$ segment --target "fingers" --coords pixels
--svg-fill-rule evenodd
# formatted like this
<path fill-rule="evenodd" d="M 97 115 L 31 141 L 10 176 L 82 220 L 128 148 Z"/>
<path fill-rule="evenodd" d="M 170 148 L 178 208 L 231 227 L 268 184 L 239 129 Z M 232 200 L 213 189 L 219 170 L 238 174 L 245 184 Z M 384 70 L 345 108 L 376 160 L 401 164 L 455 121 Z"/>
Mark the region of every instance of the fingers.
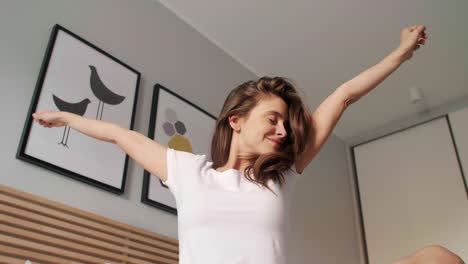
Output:
<path fill-rule="evenodd" d="M 414 31 L 417 27 L 417 25 L 413 25 L 406 28 L 411 32 Z"/>
<path fill-rule="evenodd" d="M 37 111 L 32 114 L 33 117 L 38 116 L 40 116 L 47 113 L 53 112 L 54 111 L 46 110 L 40 110 L 42 111 Z"/>
<path fill-rule="evenodd" d="M 408 28 L 411 32 L 415 30 L 419 30 L 421 32 L 425 30 L 427 28 L 423 25 L 415 25 L 408 27 Z"/>
<path fill-rule="evenodd" d="M 428 36 L 425 32 L 424 30 L 421 35 L 421 37 L 427 39 L 428 37 Z"/>
<path fill-rule="evenodd" d="M 418 34 L 425 35 L 426 35 L 425 32 L 426 27 L 423 25 L 412 25 L 414 26 L 410 26 L 406 28 L 409 32 L 414 32 Z"/>
<path fill-rule="evenodd" d="M 423 39 L 422 40 L 428 39 L 428 35 L 423 31 L 422 31 L 419 36 L 419 40 Z"/>
<path fill-rule="evenodd" d="M 423 33 L 425 34 L 422 34 L 422 35 L 417 42 L 415 48 L 415 50 L 421 47 L 419 46 L 421 45 L 425 45 L 426 39 L 428 38 L 427 34 Z"/>
<path fill-rule="evenodd" d="M 40 118 L 43 112 L 42 110 L 41 112 L 37 112 L 32 114 L 32 116 L 35 120 L 36 119 Z"/>
<path fill-rule="evenodd" d="M 39 111 L 41 112 L 36 112 L 32 114 L 33 119 L 38 120 L 42 119 L 43 118 L 45 113 L 47 112 L 45 111 Z"/>
<path fill-rule="evenodd" d="M 52 127 L 52 123 L 47 122 L 42 120 L 37 121 L 39 122 L 39 124 L 47 128 L 51 128 Z"/>
<path fill-rule="evenodd" d="M 48 128 L 52 127 L 52 123 L 44 121 L 41 117 L 41 113 L 43 112 L 36 112 L 38 113 L 33 113 L 32 115 L 34 120 L 38 122 L 41 125 Z"/>
<path fill-rule="evenodd" d="M 428 39 L 428 35 L 425 32 L 426 27 L 423 25 L 414 25 L 407 27 L 407 29 L 410 33 L 414 33 L 418 35 L 416 38 L 417 40 L 413 50 L 418 50 L 423 44 L 424 46 L 427 39 Z"/>
<path fill-rule="evenodd" d="M 39 115 L 38 113 L 33 113 L 32 116 L 35 121 L 40 120 Z"/>
<path fill-rule="evenodd" d="M 44 110 L 40 111 L 38 111 L 34 113 L 33 112 L 33 116 L 36 115 L 40 115 L 44 113 L 46 111 Z"/>

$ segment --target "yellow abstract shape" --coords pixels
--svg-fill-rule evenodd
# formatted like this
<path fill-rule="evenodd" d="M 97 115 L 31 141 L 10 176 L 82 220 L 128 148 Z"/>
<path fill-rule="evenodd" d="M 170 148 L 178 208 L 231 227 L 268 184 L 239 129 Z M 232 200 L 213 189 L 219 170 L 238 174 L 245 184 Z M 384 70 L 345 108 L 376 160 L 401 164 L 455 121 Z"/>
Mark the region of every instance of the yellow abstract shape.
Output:
<path fill-rule="evenodd" d="M 171 138 L 168 143 L 168 147 L 176 150 L 183 151 L 187 152 L 192 153 L 192 147 L 188 139 L 184 137 L 179 134 L 177 134 Z"/>

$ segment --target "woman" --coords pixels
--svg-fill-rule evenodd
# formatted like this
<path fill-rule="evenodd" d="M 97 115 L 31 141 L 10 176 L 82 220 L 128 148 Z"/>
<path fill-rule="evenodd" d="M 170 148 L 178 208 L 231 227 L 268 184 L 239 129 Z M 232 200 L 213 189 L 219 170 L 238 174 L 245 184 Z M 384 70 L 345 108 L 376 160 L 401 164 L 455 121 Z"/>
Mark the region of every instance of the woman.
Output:
<path fill-rule="evenodd" d="M 404 62 L 412 57 L 413 51 L 418 49 L 427 39 L 424 26 L 412 26 L 402 30 L 400 46 L 379 63 L 341 86 L 322 103 L 313 114 L 309 113 L 293 85 L 287 79 L 263 77 L 256 81 L 249 81 L 240 85 L 229 94 L 217 121 L 211 147 L 211 162 L 204 156 L 167 148 L 140 134 L 106 122 L 90 119 L 64 112 L 43 111 L 33 114 L 33 118 L 45 127 L 58 127 L 67 125 L 82 133 L 97 139 L 117 144 L 131 157 L 153 175 L 159 177 L 169 188 L 177 201 L 180 263 L 286 263 L 285 242 L 288 226 L 288 213 L 291 195 L 295 181 L 321 148 L 345 109 L 376 86 Z M 417 263 L 429 259 L 435 263 L 460 263 L 456 255 L 439 246 L 429 246 L 403 259 L 400 263 Z"/>

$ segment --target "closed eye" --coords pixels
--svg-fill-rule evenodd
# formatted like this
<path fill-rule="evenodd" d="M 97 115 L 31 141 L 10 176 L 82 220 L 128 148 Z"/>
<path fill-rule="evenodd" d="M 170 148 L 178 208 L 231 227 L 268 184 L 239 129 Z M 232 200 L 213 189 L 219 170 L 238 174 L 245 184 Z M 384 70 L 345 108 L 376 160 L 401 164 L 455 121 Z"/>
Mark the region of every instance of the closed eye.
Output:
<path fill-rule="evenodd" d="M 276 121 L 271 119 L 269 119 L 270 123 L 272 124 L 276 124 Z"/>

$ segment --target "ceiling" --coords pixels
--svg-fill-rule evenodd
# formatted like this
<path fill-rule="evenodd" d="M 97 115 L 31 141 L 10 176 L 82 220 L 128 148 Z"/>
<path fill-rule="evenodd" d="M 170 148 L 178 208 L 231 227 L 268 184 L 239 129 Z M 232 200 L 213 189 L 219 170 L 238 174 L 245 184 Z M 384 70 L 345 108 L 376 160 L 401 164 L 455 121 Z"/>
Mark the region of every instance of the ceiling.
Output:
<path fill-rule="evenodd" d="M 230 1 L 200 0 L 196 1 L 180 0 L 159 0 L 162 4 L 258 76 L 282 76 L 291 78 L 304 93 L 308 105 L 312 111 L 340 85 L 378 62 L 399 45 L 400 31 L 403 27 L 416 24 L 424 24 L 429 38 L 424 46 L 415 53 L 412 59 L 404 64 L 375 89 L 348 108 L 337 125 L 333 133 L 342 139 L 348 141 L 393 122 L 406 119 L 426 109 L 431 109 L 450 104 L 468 95 L 468 18 L 465 14 L 468 10 L 468 0 L 442 1 L 438 0 L 388 1 L 361 0 L 345 1 L 332 0 L 296 1 L 261 0 L 251 1 L 242 0 Z M 409 87 L 418 87 L 424 95 L 423 104 L 415 105 L 409 101 Z"/>

